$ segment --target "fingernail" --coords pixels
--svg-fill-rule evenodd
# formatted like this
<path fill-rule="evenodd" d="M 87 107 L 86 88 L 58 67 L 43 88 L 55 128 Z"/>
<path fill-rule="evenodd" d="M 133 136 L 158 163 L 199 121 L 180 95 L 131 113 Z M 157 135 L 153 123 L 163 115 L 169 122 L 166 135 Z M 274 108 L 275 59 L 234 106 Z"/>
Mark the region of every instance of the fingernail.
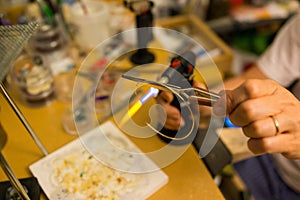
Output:
<path fill-rule="evenodd" d="M 219 100 L 213 104 L 213 112 L 216 116 L 220 116 L 221 117 L 226 116 L 226 105 L 225 101 L 226 101 L 224 93 Z"/>
<path fill-rule="evenodd" d="M 213 108 L 213 113 L 217 116 L 225 116 L 226 115 L 226 111 L 225 106 L 220 103 L 221 104 L 217 103 L 216 103 Z"/>
<path fill-rule="evenodd" d="M 225 114 L 226 114 L 224 109 L 220 107 L 215 108 L 213 110 L 215 115 L 218 116 L 225 116 Z"/>

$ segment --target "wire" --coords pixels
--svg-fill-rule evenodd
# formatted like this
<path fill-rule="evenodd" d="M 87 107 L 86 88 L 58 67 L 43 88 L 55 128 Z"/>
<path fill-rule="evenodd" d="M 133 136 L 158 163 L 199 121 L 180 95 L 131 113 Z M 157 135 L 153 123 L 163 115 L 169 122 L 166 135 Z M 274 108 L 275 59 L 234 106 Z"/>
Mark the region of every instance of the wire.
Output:
<path fill-rule="evenodd" d="M 150 128 L 156 133 L 168 139 L 178 141 L 183 140 L 189 137 L 192 133 L 194 129 L 195 124 L 195 120 L 192 110 L 190 106 L 189 106 L 187 107 L 190 113 L 191 118 L 192 122 L 192 126 L 188 133 L 184 134 L 186 135 L 182 137 L 172 137 L 165 134 L 159 131 L 150 124 L 148 123 L 145 124 Z M 166 85 L 164 86 L 172 92 L 172 93 L 177 95 L 180 100 L 184 101 L 182 102 L 187 102 L 180 94 L 176 92 L 171 88 Z M 188 105 L 187 103 L 186 105 Z"/>

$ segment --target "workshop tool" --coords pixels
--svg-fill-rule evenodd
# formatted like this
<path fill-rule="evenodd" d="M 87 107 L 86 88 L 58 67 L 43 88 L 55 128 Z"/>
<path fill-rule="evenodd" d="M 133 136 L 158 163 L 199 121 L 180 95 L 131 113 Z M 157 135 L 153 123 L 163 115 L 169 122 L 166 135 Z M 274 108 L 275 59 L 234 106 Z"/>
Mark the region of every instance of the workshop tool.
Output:
<path fill-rule="evenodd" d="M 48 155 L 48 153 L 33 130 L 16 104 L 10 96 L 7 91 L 3 82 L 10 68 L 14 61 L 20 53 L 28 40 L 37 29 L 39 24 L 36 22 L 32 22 L 25 25 L 9 25 L 11 26 L 0 25 L 0 78 L 0 90 L 5 98 L 12 108 L 31 136 L 44 155 Z M 7 175 L 12 185 L 19 194 L 20 198 L 25 199 L 29 199 L 21 184 L 15 175 L 8 166 L 2 155 L 1 157 L 0 162 L 2 167 Z M 1 134 L 0 138 L 2 138 Z"/>
<path fill-rule="evenodd" d="M 154 54 L 148 51 L 147 46 L 150 41 L 153 40 L 153 15 L 151 10 L 154 5 L 155 4 L 151 1 L 147 0 L 125 0 L 124 2 L 124 6 L 134 12 L 136 16 L 137 40 L 137 52 L 133 53 L 130 59 L 132 63 L 139 65 L 146 64 L 153 62 L 155 58 Z"/>
<path fill-rule="evenodd" d="M 124 74 L 122 77 L 123 78 L 136 82 L 149 84 L 152 88 L 156 88 L 162 91 L 165 91 L 170 92 L 178 96 L 182 96 L 186 98 L 187 99 L 196 99 L 199 105 L 210 106 L 220 98 L 218 94 L 211 92 L 208 90 L 201 88 L 192 87 L 188 88 L 182 88 L 178 86 L 170 84 L 161 83 L 157 81 L 147 80 L 148 79 L 139 78 Z M 187 93 L 191 93 L 190 95 Z"/>
<path fill-rule="evenodd" d="M 27 130 L 30 134 L 33 139 L 44 155 L 48 155 L 47 151 L 40 141 L 35 133 L 16 104 L 10 96 L 5 87 L 3 81 L 7 74 L 10 68 L 14 61 L 23 49 L 26 43 L 32 35 L 37 29 L 39 25 L 37 22 L 32 22 L 26 25 L 22 25 L 0 26 L 0 57 L 2 58 L 0 61 L 0 70 L 1 68 L 0 81 L 1 83 L 0 88 L 2 93 Z"/>
<path fill-rule="evenodd" d="M 175 131 L 164 128 L 162 125 L 157 126 L 162 129 L 159 131 L 151 125 L 146 124 L 151 128 L 166 142 L 172 142 L 174 145 L 175 143 L 171 141 L 182 141 L 177 144 L 182 144 L 191 141 L 192 136 L 196 133 L 197 127 L 194 121 L 197 121 L 197 117 L 193 111 L 192 107 L 195 107 L 195 104 L 199 105 L 203 105 L 210 106 L 221 97 L 216 94 L 204 89 L 192 87 L 193 83 L 194 74 L 195 56 L 193 52 L 187 51 L 182 56 L 178 56 L 174 57 L 171 61 L 170 67 L 165 70 L 158 81 L 153 81 L 140 78 L 134 77 L 127 75 L 122 75 L 123 78 L 131 80 L 137 82 L 150 84 L 151 88 L 156 88 L 162 91 L 168 91 L 174 94 L 174 98 L 171 104 L 180 110 L 183 117 L 187 119 L 185 125 L 178 130 Z M 132 113 L 132 109 L 136 110 L 138 106 L 134 105 L 129 109 L 129 113 Z M 123 118 L 121 123 L 124 123 L 125 118 Z M 187 140 L 183 143 L 182 140 Z M 125 117 L 127 120 L 128 115 Z"/>
<path fill-rule="evenodd" d="M 19 196 L 24 200 L 30 200 L 29 196 L 28 195 L 23 186 L 17 178 L 15 174 L 10 167 L 2 153 L 2 150 L 6 143 L 7 139 L 7 135 L 4 129 L 3 128 L 1 122 L 0 124 L 0 165 L 2 169 L 6 175 L 9 179 L 11 184 L 14 188 Z"/>

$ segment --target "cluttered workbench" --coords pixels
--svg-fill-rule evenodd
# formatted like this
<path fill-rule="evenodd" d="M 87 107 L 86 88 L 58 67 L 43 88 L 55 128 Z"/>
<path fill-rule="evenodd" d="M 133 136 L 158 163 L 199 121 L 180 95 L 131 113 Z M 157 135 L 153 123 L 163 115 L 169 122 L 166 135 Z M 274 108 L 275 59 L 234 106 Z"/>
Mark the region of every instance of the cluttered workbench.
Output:
<path fill-rule="evenodd" d="M 69 56 L 69 49 L 59 48 L 59 57 L 51 57 L 49 52 L 55 49 L 45 49 L 45 43 L 39 43 L 39 37 L 35 36 L 31 42 L 32 48 L 36 48 L 52 72 L 53 78 L 38 57 L 29 58 L 24 56 L 15 61 L 13 69 L 9 71 L 7 82 L 1 84 L 2 94 L 0 98 L 1 107 L 0 114 L 0 121 L 6 136 L 5 144 L 1 152 L 18 179 L 26 186 L 24 188 L 32 198 L 34 192 L 35 199 L 101 199 L 105 197 L 114 197 L 124 199 L 197 199 L 225 199 L 219 189 L 191 141 L 181 146 L 169 145 L 153 132 L 145 131 L 145 121 L 152 120 L 150 109 L 152 100 L 142 105 L 139 99 L 144 91 L 139 83 L 129 84 L 119 77 L 124 74 L 149 78 L 156 80 L 163 70 L 179 62 L 170 63 L 171 58 L 188 50 L 193 50 L 197 58 L 194 64 L 198 66 L 194 78 L 207 84 L 208 88 L 220 82 L 223 78 L 231 75 L 230 64 L 232 55 L 230 49 L 220 40 L 195 16 L 186 15 L 176 18 L 163 20 L 157 23 L 159 27 L 147 29 L 151 24 L 144 28 L 144 20 L 138 30 L 132 29 L 111 37 L 89 53 L 81 63 L 75 63 L 81 67 L 72 69 L 73 64 Z M 9 103 L 2 87 L 4 86 L 27 122 L 24 128 L 24 120 L 20 120 Z M 0 172 L 0 187 L 2 198 L 7 194 L 7 173 Z M 34 88 L 30 84 L 37 80 L 32 76 L 19 77 L 30 72 L 37 72 L 41 75 L 38 79 L 43 83 Z M 140 7 L 133 5 L 126 5 L 137 14 L 137 22 L 150 13 L 146 12 L 139 12 Z M 91 96 L 98 124 L 88 120 L 94 113 L 89 109 Z M 135 98 L 140 111 L 132 114 L 129 106 Z M 85 37 L 78 35 L 81 42 L 92 40 L 89 31 Z M 28 133 L 28 124 L 33 130 L 40 143 Z M 127 112 L 132 115 L 126 120 L 120 120 Z M 148 1 L 142 1 L 141 9 L 148 5 Z M 91 46 L 82 46 L 79 48 L 91 48 L 96 41 L 92 41 Z M 57 33 L 45 26 L 47 33 Z M 85 81 L 77 83 L 74 79 L 79 77 Z M 26 83 L 12 83 L 22 79 Z M 105 143 L 107 138 L 113 145 Z M 132 38 L 137 35 L 137 42 Z M 133 121 L 135 126 L 130 125 Z"/>
<path fill-rule="evenodd" d="M 0 99 L 1 105 L 1 123 L 7 135 L 7 142 L 3 148 L 2 152 L 14 172 L 19 179 L 27 178 L 37 174 L 39 174 L 37 178 L 39 182 L 45 182 L 42 185 L 41 199 L 53 198 L 48 183 L 51 185 L 52 179 L 51 172 L 44 171 L 43 166 L 55 166 L 58 162 L 50 159 L 53 155 L 57 155 L 57 152 L 65 152 L 66 146 L 72 145 L 74 141 L 79 141 L 78 135 L 73 135 L 69 134 L 64 130 L 62 122 L 62 116 L 65 111 L 71 104 L 62 102 L 57 99 L 53 99 L 48 103 L 42 106 L 27 106 L 18 95 L 11 85 L 7 84 L 7 89 L 30 125 L 35 132 L 49 154 L 45 156 L 30 136 L 11 108 L 8 103 L 2 95 Z M 157 168 L 163 176 L 156 178 L 159 180 L 165 177 L 160 184 L 152 186 L 151 181 L 143 187 L 147 189 L 152 188 L 146 197 L 150 199 L 197 199 L 200 197 L 203 199 L 224 199 L 222 194 L 215 183 L 210 173 L 200 158 L 198 153 L 192 145 L 188 145 L 182 154 L 173 162 L 162 167 L 161 169 Z M 129 136 L 132 142 L 140 149 L 145 152 L 156 150 L 165 145 L 158 137 L 151 137 L 146 139 L 131 137 Z M 169 57 L 166 58 L 164 53 L 160 53 L 156 58 L 161 62 L 165 61 L 169 62 Z M 2 181 L 7 181 L 6 175 L 1 171 L 0 177 Z M 137 114 L 138 121 L 143 121 L 145 114 Z M 30 168 L 34 163 L 38 163 L 43 160 L 41 164 L 34 168 Z M 128 65 L 128 59 L 122 59 L 123 66 Z M 108 121 L 114 121 L 111 117 Z M 118 61 L 117 66 L 121 65 Z"/>
<path fill-rule="evenodd" d="M 180 158 L 170 165 L 162 169 L 166 173 L 169 178 L 169 182 L 152 195 L 149 199 L 197 199 L 200 197 L 203 199 L 223 199 L 222 195 L 205 166 L 199 157 L 193 146 L 190 146 L 184 154 Z M 18 178 L 22 178 L 33 177 L 28 167 L 35 162 L 43 158 L 44 156 L 20 122 L 3 97 L 1 96 L 0 100 L 1 104 L 1 123 L 6 131 L 8 138 L 6 145 L 2 151 L 8 162 Z M 77 136 L 73 136 L 68 134 L 63 130 L 60 117 L 67 105 L 57 101 L 53 101 L 50 105 L 38 108 L 30 108 L 23 105 L 19 102 L 17 103 L 45 147 L 50 153 L 56 150 L 77 138 Z M 2 181 L 6 181 L 8 177 L 1 171 L 0 177 Z M 150 144 L 154 146 L 159 144 L 159 140 L 154 138 Z M 47 199 L 43 193 L 41 199 Z M 140 141 L 143 147 L 143 141 Z"/>

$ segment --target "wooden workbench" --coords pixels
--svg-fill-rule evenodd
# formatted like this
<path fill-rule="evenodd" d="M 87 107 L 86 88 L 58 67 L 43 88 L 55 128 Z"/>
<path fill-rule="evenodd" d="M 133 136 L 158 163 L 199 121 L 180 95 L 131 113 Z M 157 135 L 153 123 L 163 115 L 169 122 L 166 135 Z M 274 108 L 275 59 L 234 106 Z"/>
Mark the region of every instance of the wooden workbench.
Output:
<path fill-rule="evenodd" d="M 169 182 L 149 198 L 152 199 L 209 199 L 216 200 L 224 198 L 218 188 L 215 184 L 204 164 L 198 156 L 193 146 L 190 146 L 184 154 L 177 160 L 170 165 L 162 169 L 169 177 Z M 0 103 L 1 107 L 0 118 L 2 124 L 8 135 L 8 140 L 2 152 L 14 172 L 18 178 L 24 178 L 33 176 L 27 167 L 45 156 L 42 153 L 21 123 L 2 95 L 0 95 Z M 25 106 L 17 100 L 16 101 L 19 107 L 49 153 L 50 153 L 77 138 L 77 136 L 73 136 L 68 134 L 63 130 L 61 122 L 61 114 L 68 105 L 62 103 L 54 99 L 50 104 L 36 108 L 32 108 Z M 0 170 L 0 181 L 8 180 L 2 170 Z M 47 199 L 44 194 L 40 199 Z"/>
<path fill-rule="evenodd" d="M 191 144 L 184 153 L 175 161 L 162 169 L 169 176 L 169 182 L 150 197 L 149 199 L 173 199 L 181 200 L 191 199 L 214 200 L 225 199 L 217 186 L 214 182 L 209 172 Z M 2 95 L 0 93 L 0 121 L 7 133 L 8 138 L 5 146 L 2 152 L 14 172 L 18 178 L 22 178 L 33 177 L 28 167 L 32 164 L 45 156 L 38 147 Z M 56 150 L 77 138 L 77 136 L 67 134 L 63 129 L 61 120 L 62 114 L 69 105 L 61 102 L 55 99 L 46 105 L 38 107 L 30 107 L 25 105 L 18 99 L 16 95 L 11 92 L 12 96 L 27 120 L 49 153 Z M 132 141 L 139 146 L 142 151 L 146 151 L 158 147 L 160 140 L 155 136 L 152 142 L 141 140 Z M 169 63 L 169 57 L 165 55 L 164 51 L 156 49 L 158 57 L 159 63 Z M 0 181 L 9 180 L 1 169 L 0 172 Z M 128 66 L 123 61 L 120 66 Z M 40 199 L 47 199 L 44 194 Z"/>

